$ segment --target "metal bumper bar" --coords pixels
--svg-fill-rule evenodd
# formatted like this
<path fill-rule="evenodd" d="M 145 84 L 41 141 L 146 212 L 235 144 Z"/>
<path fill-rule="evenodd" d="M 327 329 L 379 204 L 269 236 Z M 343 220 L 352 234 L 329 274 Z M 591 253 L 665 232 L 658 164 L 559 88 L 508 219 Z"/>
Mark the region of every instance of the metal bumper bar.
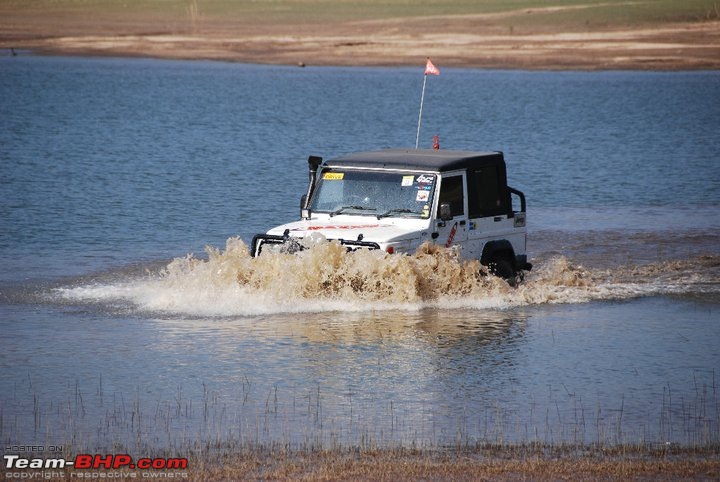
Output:
<path fill-rule="evenodd" d="M 262 252 L 262 247 L 266 244 L 283 246 L 283 251 L 289 253 L 294 253 L 306 249 L 303 245 L 299 243 L 299 238 L 291 237 L 287 229 L 282 236 L 265 234 L 258 234 L 253 237 L 250 252 L 252 257 L 258 257 Z M 357 249 L 363 248 L 371 250 L 380 249 L 379 243 L 363 241 L 361 236 L 356 240 L 334 239 L 328 239 L 328 241 L 336 240 L 349 251 L 353 251 Z"/>

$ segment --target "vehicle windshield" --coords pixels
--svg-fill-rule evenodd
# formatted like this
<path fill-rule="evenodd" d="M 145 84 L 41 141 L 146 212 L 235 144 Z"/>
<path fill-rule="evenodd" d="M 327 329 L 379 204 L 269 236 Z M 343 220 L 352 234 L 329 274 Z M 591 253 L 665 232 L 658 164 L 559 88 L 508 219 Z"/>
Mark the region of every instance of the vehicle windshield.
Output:
<path fill-rule="evenodd" d="M 433 174 L 414 174 L 393 172 L 327 169 L 322 171 L 310 207 L 313 211 L 328 213 L 332 216 L 340 214 L 373 215 L 379 219 L 385 217 L 412 217 L 429 218 L 436 178 Z"/>

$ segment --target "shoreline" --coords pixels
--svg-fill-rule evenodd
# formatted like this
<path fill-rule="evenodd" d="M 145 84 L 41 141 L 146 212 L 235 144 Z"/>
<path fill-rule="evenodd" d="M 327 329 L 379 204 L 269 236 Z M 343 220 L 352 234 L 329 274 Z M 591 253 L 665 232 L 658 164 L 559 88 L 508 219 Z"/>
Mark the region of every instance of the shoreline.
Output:
<path fill-rule="evenodd" d="M 521 70 L 648 70 L 653 71 L 720 70 L 720 7 L 705 13 L 691 12 L 642 11 L 627 19 L 632 6 L 612 10 L 613 4 L 584 4 L 555 7 L 540 6 L 513 10 L 464 12 L 458 7 L 448 13 L 427 12 L 411 15 L 404 11 L 347 10 L 340 4 L 321 4 L 317 6 L 280 2 L 278 11 L 246 11 L 234 6 L 222 11 L 210 11 L 210 4 L 197 5 L 198 0 L 192 0 L 195 10 L 172 1 L 167 5 L 175 7 L 163 10 L 141 1 L 135 9 L 119 9 L 106 6 L 82 8 L 70 2 L 46 3 L 36 7 L 12 1 L 0 6 L 0 50 L 25 50 L 47 55 L 133 57 L 188 60 L 215 60 L 255 64 L 315 66 L 423 66 L 427 57 L 432 57 L 438 67 Z"/>
<path fill-rule="evenodd" d="M 601 71 L 605 70 L 666 71 L 720 70 L 720 44 L 702 43 L 699 38 L 709 33 L 720 33 L 720 21 L 690 25 L 680 25 L 671 28 L 589 33 L 567 33 L 506 36 L 455 36 L 451 34 L 432 38 L 411 40 L 398 36 L 374 37 L 364 41 L 357 37 L 311 37 L 299 35 L 282 35 L 231 37 L 220 35 L 137 34 L 97 35 L 12 39 L 0 38 L 0 47 L 15 55 L 19 51 L 29 51 L 33 54 L 100 57 L 152 58 L 174 60 L 211 60 L 255 64 L 298 66 L 381 66 L 385 67 L 422 66 L 426 57 L 432 57 L 438 66 L 480 69 L 555 71 Z M 684 42 L 669 40 L 658 44 L 657 37 L 688 36 Z"/>

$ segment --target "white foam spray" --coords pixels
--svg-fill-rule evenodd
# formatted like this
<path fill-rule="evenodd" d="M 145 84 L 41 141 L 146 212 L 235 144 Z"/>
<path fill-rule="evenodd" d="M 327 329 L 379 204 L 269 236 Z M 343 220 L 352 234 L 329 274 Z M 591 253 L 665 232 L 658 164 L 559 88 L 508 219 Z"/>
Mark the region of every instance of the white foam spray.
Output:
<path fill-rule="evenodd" d="M 383 310 L 391 309 L 416 310 L 428 307 L 450 308 L 497 309 L 548 303 L 577 303 L 607 299 L 623 299 L 654 294 L 683 293 L 689 290 L 720 292 L 720 257 L 703 257 L 686 261 L 663 262 L 645 266 L 595 270 L 574 265 L 563 257 L 540 260 L 517 289 L 490 274 L 478 261 L 466 261 L 459 258 L 456 251 L 425 244 L 412 256 L 389 255 L 380 251 L 361 250 L 349 253 L 336 242 L 323 243 L 296 254 L 268 253 L 253 259 L 246 245 L 238 238 L 229 238 L 224 250 L 208 247 L 206 260 L 191 255 L 175 259 L 159 273 L 138 279 L 124 279 L 114 283 L 77 286 L 58 290 L 65 300 L 129 304 L 141 311 L 192 316 L 248 316 L 278 313 Z"/>

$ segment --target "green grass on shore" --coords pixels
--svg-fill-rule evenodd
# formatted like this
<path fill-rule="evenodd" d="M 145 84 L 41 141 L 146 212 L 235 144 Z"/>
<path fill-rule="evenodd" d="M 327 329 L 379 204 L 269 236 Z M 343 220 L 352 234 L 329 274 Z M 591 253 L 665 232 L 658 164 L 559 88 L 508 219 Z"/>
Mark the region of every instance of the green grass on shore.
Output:
<path fill-rule="evenodd" d="M 426 0 L 422 1 L 402 0 L 277 0 L 258 1 L 247 0 L 0 0 L 0 11 L 19 13 L 48 14 L 62 13 L 65 17 L 114 17 L 120 21 L 151 17 L 176 22 L 187 18 L 193 12 L 204 20 L 243 21 L 249 23 L 302 23 L 317 24 L 355 20 L 375 20 L 423 16 L 488 14 L 509 13 L 493 19 L 498 25 L 516 26 L 534 30 L 560 27 L 566 29 L 594 27 L 605 28 L 636 26 L 678 21 L 700 21 L 711 18 L 716 20 L 720 13 L 720 0 L 642 0 L 629 2 L 625 0 L 481 0 Z M 527 10 L 535 10 L 535 14 L 529 16 Z"/>

